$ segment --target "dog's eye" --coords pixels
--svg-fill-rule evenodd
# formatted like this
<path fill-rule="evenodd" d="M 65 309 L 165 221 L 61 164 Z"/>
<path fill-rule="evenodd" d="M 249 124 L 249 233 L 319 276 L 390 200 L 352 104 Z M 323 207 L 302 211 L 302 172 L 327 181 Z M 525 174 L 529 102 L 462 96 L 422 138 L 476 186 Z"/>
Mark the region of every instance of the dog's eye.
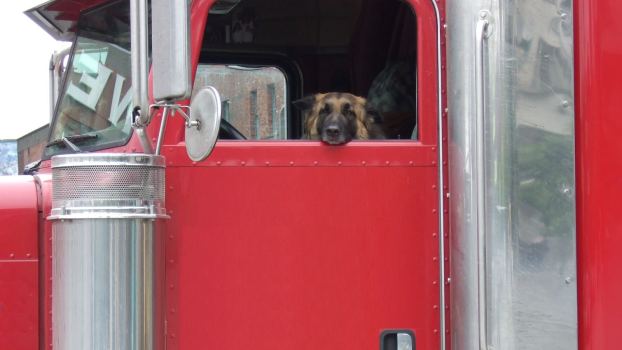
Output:
<path fill-rule="evenodd" d="M 353 109 L 352 110 L 352 105 L 348 103 L 347 103 L 342 106 L 342 114 L 348 118 L 350 119 L 355 117 L 355 113 Z"/>
<path fill-rule="evenodd" d="M 331 112 L 331 110 L 330 105 L 326 104 L 328 105 L 324 105 L 324 106 L 320 111 L 321 114 L 327 114 Z"/>

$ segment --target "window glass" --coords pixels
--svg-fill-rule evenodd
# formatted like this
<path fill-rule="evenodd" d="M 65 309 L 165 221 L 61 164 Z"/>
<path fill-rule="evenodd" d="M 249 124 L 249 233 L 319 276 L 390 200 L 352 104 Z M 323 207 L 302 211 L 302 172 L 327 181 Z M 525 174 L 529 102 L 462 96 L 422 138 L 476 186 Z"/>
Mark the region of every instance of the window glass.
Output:
<path fill-rule="evenodd" d="M 213 86 L 220 92 L 222 103 L 222 120 L 231 125 L 247 139 L 264 140 L 277 139 L 287 139 L 286 77 L 281 70 L 272 66 L 254 67 L 235 65 L 200 64 L 197 70 L 193 91 L 193 95 L 202 87 L 209 85 Z"/>
<path fill-rule="evenodd" d="M 78 146 L 88 150 L 110 147 L 126 142 L 131 133 L 131 106 L 132 102 L 129 30 L 129 8 L 125 2 L 119 2 L 96 9 L 80 18 L 78 33 L 59 104 L 57 109 L 50 139 L 54 140 L 79 135 L 89 135 L 93 137 L 83 139 Z M 65 147 L 61 142 L 46 149 L 46 155 L 50 155 Z"/>

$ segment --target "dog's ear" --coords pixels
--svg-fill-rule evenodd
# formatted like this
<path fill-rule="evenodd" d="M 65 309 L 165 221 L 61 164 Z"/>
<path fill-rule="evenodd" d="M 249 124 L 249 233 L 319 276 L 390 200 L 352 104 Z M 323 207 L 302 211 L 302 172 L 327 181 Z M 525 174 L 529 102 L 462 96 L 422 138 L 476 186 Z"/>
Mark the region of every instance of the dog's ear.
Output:
<path fill-rule="evenodd" d="M 291 103 L 298 109 L 303 112 L 311 109 L 314 105 L 316 101 L 316 96 L 314 95 L 310 95 L 294 101 Z"/>

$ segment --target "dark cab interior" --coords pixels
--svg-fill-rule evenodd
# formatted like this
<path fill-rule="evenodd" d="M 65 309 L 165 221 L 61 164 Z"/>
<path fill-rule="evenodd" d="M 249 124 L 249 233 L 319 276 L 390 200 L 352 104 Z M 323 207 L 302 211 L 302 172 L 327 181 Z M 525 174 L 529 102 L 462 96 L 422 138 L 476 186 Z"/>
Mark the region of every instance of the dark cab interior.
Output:
<path fill-rule="evenodd" d="M 383 114 L 388 139 L 417 139 L 417 78 L 417 25 L 415 13 L 409 4 L 398 0 L 322 0 L 300 1 L 251 0 L 233 1 L 216 1 L 211 9 L 204 34 L 199 65 L 206 65 L 208 72 L 215 65 L 251 70 L 266 67 L 276 68 L 284 75 L 282 93 L 278 82 L 251 88 L 239 102 L 243 106 L 224 118 L 224 126 L 233 125 L 244 136 L 221 134 L 221 138 L 300 139 L 303 132 L 302 116 L 290 103 L 295 100 L 314 93 L 347 92 L 366 98 Z M 278 117 L 287 118 L 279 125 L 287 129 L 282 135 L 275 132 Z M 227 87 L 214 84 L 214 79 L 206 79 L 220 90 L 226 91 Z M 225 76 L 220 84 L 232 84 L 232 78 Z"/>

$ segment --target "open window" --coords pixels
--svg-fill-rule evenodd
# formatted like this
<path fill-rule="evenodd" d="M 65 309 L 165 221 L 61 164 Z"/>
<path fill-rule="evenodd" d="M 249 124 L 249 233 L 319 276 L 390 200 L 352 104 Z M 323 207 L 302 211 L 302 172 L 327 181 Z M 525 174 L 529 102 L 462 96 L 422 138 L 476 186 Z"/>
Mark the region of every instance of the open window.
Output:
<path fill-rule="evenodd" d="M 418 139 L 417 37 L 417 19 L 410 4 L 397 0 L 316 0 L 289 2 L 273 0 L 242 0 L 238 1 L 217 1 L 209 11 L 195 82 L 195 90 L 204 85 L 214 85 L 222 95 L 224 128 L 220 139 L 248 139 L 277 140 L 305 138 L 305 117 L 291 102 L 316 93 L 345 92 L 365 98 L 367 105 L 382 117 L 378 119 L 386 139 Z"/>

